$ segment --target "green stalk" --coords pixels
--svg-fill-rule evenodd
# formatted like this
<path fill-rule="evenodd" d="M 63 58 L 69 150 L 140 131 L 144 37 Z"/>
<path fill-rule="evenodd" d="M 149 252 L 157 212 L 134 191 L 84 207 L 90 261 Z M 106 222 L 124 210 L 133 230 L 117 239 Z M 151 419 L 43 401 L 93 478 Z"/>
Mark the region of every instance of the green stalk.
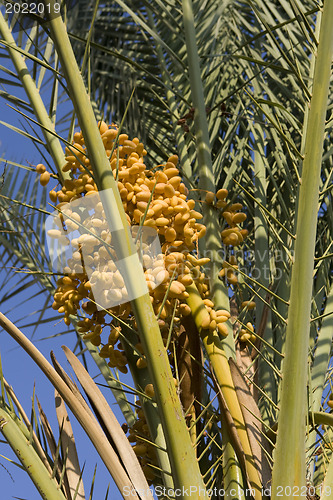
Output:
<path fill-rule="evenodd" d="M 31 430 L 31 423 L 24 411 L 24 410 L 16 396 L 16 395 L 13 389 L 7 382 L 5 378 L 3 377 L 1 369 L 1 355 L 0 358 L 0 376 L 11 408 L 14 404 L 17 409 L 19 417 L 13 412 L 11 415 L 15 422 L 20 428 L 21 430 L 30 441 L 36 452 L 40 458 L 46 468 L 51 475 L 52 469 L 49 463 L 45 452 L 42 447 L 34 430 Z M 4 403 L 4 399 L 2 397 L 0 402 Z"/>
<path fill-rule="evenodd" d="M 195 114 L 194 118 L 195 124 L 200 183 L 200 188 L 209 191 L 215 191 L 215 181 L 213 173 L 211 157 L 211 151 L 208 127 L 206 116 L 206 111 L 203 87 L 200 68 L 199 57 L 196 41 L 196 37 L 192 4 L 192 0 L 182 0 L 183 12 L 183 19 L 184 25 L 188 64 L 188 69 L 190 80 L 192 101 L 195 109 Z"/>
<path fill-rule="evenodd" d="M 244 494 L 244 482 L 243 477 L 240 466 L 239 461 L 235 452 L 232 445 L 227 427 L 227 423 L 222 415 L 223 434 L 222 432 L 223 448 L 223 481 L 225 493 L 225 500 L 232 500 L 236 498 L 241 498 Z M 232 491 L 236 491 L 235 495 L 230 494 Z"/>
<path fill-rule="evenodd" d="M 319 411 L 323 389 L 324 378 L 327 370 L 328 362 L 327 356 L 329 357 L 331 348 L 330 346 L 331 342 L 325 342 L 325 336 L 327 341 L 328 328 L 324 334 L 323 325 L 327 322 L 323 321 L 321 330 L 320 331 L 320 340 L 318 343 L 315 353 L 315 357 L 311 371 L 312 383 L 312 388 L 314 388 L 314 392 L 310 396 L 309 402 L 312 408 L 312 411 Z M 305 132 L 302 136 L 301 148 L 301 152 L 303 155 L 306 143 L 306 133 L 308 129 L 307 125 L 308 121 L 310 108 L 306 105 L 304 113 L 303 128 Z M 312 89 L 316 58 L 316 54 L 312 52 L 311 57 L 309 73 L 308 79 L 309 83 L 309 92 L 312 93 Z M 316 433 L 315 432 L 308 434 L 306 445 L 308 455 L 311 453 L 316 441 Z M 318 10 L 314 35 L 316 40 L 319 38 L 322 12 Z M 313 347 L 311 344 L 314 340 L 316 336 L 316 322 L 310 326 L 310 351 Z M 312 457 L 311 463 L 307 466 L 310 473 L 309 481 L 312 481 L 315 461 L 315 457 Z M 322 304 L 323 296 L 325 292 L 325 287 L 323 287 L 322 292 L 315 302 L 320 305 Z M 318 385 L 314 379 L 319 375 L 320 381 Z M 318 368 L 322 369 L 320 376 L 318 373 Z M 299 169 L 301 176 L 302 163 Z M 296 210 L 295 219 L 297 222 L 297 212 Z M 326 353 L 324 346 L 326 343 Z M 325 360 L 327 364 L 325 368 Z"/>
<path fill-rule="evenodd" d="M 255 267 L 261 284 L 269 289 L 270 279 L 270 262 L 267 221 L 265 216 L 260 208 L 259 203 L 263 206 L 267 206 L 267 189 L 266 166 L 267 162 L 265 156 L 265 142 L 264 133 L 261 124 L 255 123 L 253 129 L 254 167 L 255 199 L 260 202 L 255 204 L 254 213 Z M 271 369 L 263 359 L 259 356 L 258 363 L 258 378 L 260 387 L 264 387 L 267 395 L 274 401 L 276 401 L 276 381 Z M 269 423 L 276 418 L 272 413 L 272 407 L 267 402 L 267 398 L 261 398 L 260 403 L 260 410 L 263 420 Z M 271 315 L 269 310 L 268 315 L 266 328 L 262 334 L 265 341 L 273 345 L 273 338 L 271 320 Z M 258 332 L 264 311 L 264 303 L 258 299 L 256 301 L 256 332 Z M 257 81 L 254 81 L 254 90 L 257 95 L 261 95 L 262 91 L 260 86 Z M 262 298 L 266 299 L 266 293 L 261 287 L 257 287 L 257 291 Z M 273 355 L 267 351 L 264 355 L 272 361 Z"/>
<path fill-rule="evenodd" d="M 141 402 L 148 426 L 151 438 L 156 446 L 156 452 L 161 471 L 164 486 L 173 491 L 175 487 L 171 473 L 170 461 L 166 449 L 166 445 L 164 433 L 161 424 L 158 408 L 156 402 L 151 401 L 147 398 L 141 397 Z M 131 372 L 135 386 L 143 391 L 148 383 L 152 383 L 147 368 L 137 368 L 136 363 L 138 358 L 132 347 L 128 343 L 124 341 L 123 346 L 126 356 L 131 367 Z M 128 329 L 124 328 L 124 333 L 126 334 L 126 338 L 133 344 L 135 344 L 135 338 Z"/>
<path fill-rule="evenodd" d="M 142 342 L 147 359 L 148 366 L 152 379 L 158 406 L 167 443 L 167 449 L 169 456 L 176 489 L 183 485 L 185 489 L 190 487 L 194 493 L 194 498 L 200 498 L 200 491 L 202 492 L 205 487 L 202 479 L 199 467 L 186 425 L 179 397 L 177 395 L 168 359 L 159 330 L 155 331 L 156 318 L 152 309 L 150 299 L 148 303 L 143 296 L 134 301 L 132 305 L 134 310 L 135 317 L 138 325 L 146 325 L 148 338 L 142 334 Z"/>
<path fill-rule="evenodd" d="M 217 382 L 225 399 L 226 403 L 234 422 L 245 456 L 247 472 L 251 487 L 255 492 L 254 497 L 256 500 L 261 499 L 261 484 L 257 470 L 255 465 L 251 448 L 241 408 L 238 400 L 230 370 L 228 359 L 222 346 L 222 343 L 217 332 L 203 329 L 201 325 L 209 319 L 209 314 L 194 283 L 185 288 L 189 294 L 187 302 L 191 309 L 193 317 L 202 339 L 206 351 L 214 371 Z M 239 470 L 232 473 L 236 478 L 239 474 Z M 232 466 L 239 467 L 237 462 L 233 462 Z"/>
<path fill-rule="evenodd" d="M 181 171 L 189 180 L 192 175 L 192 171 L 190 162 L 184 137 L 184 132 L 179 124 L 177 124 L 178 110 L 178 106 L 175 95 L 171 89 L 176 84 L 171 79 L 170 75 L 166 66 L 165 58 L 160 43 L 156 40 L 155 40 L 157 56 L 159 60 L 162 79 L 165 85 L 166 98 L 170 109 L 173 128 L 177 145 L 177 149 L 180 159 Z M 147 8 L 147 13 L 150 24 L 154 29 L 155 27 L 154 19 L 150 10 Z"/>
<path fill-rule="evenodd" d="M 36 487 L 43 499 L 48 500 L 66 500 L 56 481 L 50 474 L 40 459 L 38 455 L 32 446 L 16 424 L 8 412 L 2 407 L 0 407 L 0 430 L 6 440 L 20 461 Z"/>
<path fill-rule="evenodd" d="M 132 301 L 132 305 L 152 379 L 160 412 L 174 479 L 176 487 L 195 488 L 197 493 L 193 498 L 198 498 L 199 491 L 203 489 L 204 485 L 191 443 L 182 410 L 181 404 L 175 388 L 167 354 L 162 341 L 160 331 L 148 293 L 140 296 L 142 288 L 147 286 L 141 265 L 126 264 L 125 275 L 130 277 L 127 287 L 130 295 L 137 298 Z M 51 14 L 48 26 L 58 54 L 72 100 L 85 141 L 95 180 L 99 191 L 112 190 L 113 196 L 103 197 L 103 207 L 110 227 L 121 227 L 122 229 L 113 233 L 119 249 L 118 258 L 128 261 L 127 257 L 137 255 L 132 238 L 129 231 L 128 224 L 122 203 L 113 174 L 102 141 L 88 95 L 87 95 L 82 77 L 79 71 L 66 29 L 61 16 Z M 53 13 L 54 0 L 50 0 L 49 4 Z"/>
<path fill-rule="evenodd" d="M 42 99 L 34 81 L 30 74 L 23 57 L 17 49 L 17 45 L 7 24 L 1 12 L 0 13 L 0 32 L 3 39 L 11 47 L 6 47 L 8 52 L 15 67 L 18 76 L 24 88 L 34 112 L 35 115 L 38 121 L 43 127 L 41 128 L 50 154 L 57 169 L 60 179 L 68 178 L 68 174 L 64 174 L 61 170 L 65 163 L 64 151 L 58 138 L 47 130 L 54 131 L 54 126 L 45 107 Z"/>
<path fill-rule="evenodd" d="M 215 192 L 215 182 L 211 157 L 211 150 L 208 126 L 206 115 L 206 108 L 197 47 L 192 4 L 192 0 L 182 0 L 183 15 L 192 100 L 195 111 L 194 122 L 196 134 L 197 154 L 199 181 L 199 189 Z M 215 346 L 208 337 L 202 338 L 219 384 L 234 418 L 242 419 L 236 425 L 243 447 L 251 454 L 250 448 L 241 412 L 233 385 L 227 359 L 231 357 L 235 358 L 235 348 L 232 329 L 228 321 L 228 338 L 222 340 L 218 339 L 219 347 Z M 210 205 L 203 203 L 203 210 L 204 220 L 207 230 L 205 239 L 206 249 L 205 255 L 211 259 L 209 271 L 209 279 L 213 302 L 219 307 L 230 311 L 229 298 L 227 288 L 217 276 L 222 264 L 219 252 L 221 248 L 220 227 L 217 211 Z M 229 440 L 225 445 L 223 469 L 227 483 L 227 490 L 235 487 L 237 492 L 241 488 L 242 476 L 239 464 Z M 195 303 L 201 298 L 194 292 L 190 294 L 189 303 L 196 321 L 195 312 L 199 304 Z M 257 471 L 250 465 L 250 473 L 253 480 L 252 485 L 256 485 L 258 497 L 260 497 Z"/>
<path fill-rule="evenodd" d="M 192 0 L 182 0 L 183 12 L 183 17 L 185 34 L 192 100 L 195 111 L 194 121 L 196 136 L 197 154 L 199 182 L 199 190 L 215 192 L 215 182 L 211 157 L 211 150 L 207 119 L 205 102 L 196 38 L 192 5 Z M 218 277 L 218 273 L 222 266 L 220 252 L 222 244 L 220 234 L 220 228 L 218 212 L 213 206 L 203 203 L 203 210 L 204 220 L 207 230 L 205 240 L 205 257 L 209 257 L 211 261 L 209 272 L 210 289 L 212 294 L 212 300 L 217 306 L 230 311 L 228 291 L 224 284 Z M 228 324 L 229 334 L 227 338 L 222 341 L 223 346 L 226 352 L 227 356 L 235 358 L 235 348 L 230 324 Z"/>
<path fill-rule="evenodd" d="M 272 480 L 272 500 L 277 500 L 278 487 L 285 491 L 286 487 L 305 487 L 306 466 L 305 461 L 305 418 L 307 410 L 306 386 L 307 382 L 307 364 L 309 340 L 311 301 L 318 202 L 321 165 L 327 105 L 333 50 L 333 2 L 325 1 L 323 10 L 317 57 L 314 74 L 313 92 L 307 126 L 306 141 L 301 184 L 298 203 L 298 215 L 294 261 L 291 280 L 291 292 L 286 339 L 286 345 L 281 394 L 281 401 L 278 432 Z"/>

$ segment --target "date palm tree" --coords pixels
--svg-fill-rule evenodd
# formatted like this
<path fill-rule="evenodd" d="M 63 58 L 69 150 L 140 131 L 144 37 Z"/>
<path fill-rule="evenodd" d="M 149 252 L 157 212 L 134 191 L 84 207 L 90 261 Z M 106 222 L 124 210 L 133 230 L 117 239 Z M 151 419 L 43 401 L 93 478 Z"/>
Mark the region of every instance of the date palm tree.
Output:
<path fill-rule="evenodd" d="M 30 342 L 3 314 L 0 323 L 37 362 L 91 439 L 123 496 L 130 487 L 139 499 L 149 483 L 174 499 L 176 489 L 202 499 L 209 490 L 213 498 L 240 498 L 262 498 L 309 494 L 327 498 L 333 485 L 330 370 L 333 302 L 332 295 L 331 120 L 332 98 L 330 86 L 333 45 L 333 4 L 327 0 L 322 4 L 315 1 L 192 1 L 148 2 L 79 0 L 62 6 L 60 13 L 56 1 L 43 1 L 45 15 L 0 15 L 0 27 L 5 90 L 1 95 L 17 109 L 27 124 L 18 132 L 32 139 L 40 151 L 42 164 L 36 169 L 43 187 L 51 177 L 51 207 L 32 167 L 10 163 L 0 197 L 2 208 L 2 260 L 29 269 L 22 282 L 26 288 L 37 280 L 48 300 L 40 316 L 53 320 L 47 309 L 54 294 L 54 308 L 65 314 L 66 325 L 74 328 L 73 339 L 93 357 L 127 420 L 132 448 L 106 402 L 79 361 L 67 347 L 65 351 L 91 407 L 53 356 L 53 369 Z M 118 228 L 107 251 L 124 263 L 131 306 L 96 308 L 87 275 L 61 270 L 60 281 L 47 254 L 45 219 L 59 202 L 85 199 L 90 188 L 100 193 L 107 228 Z M 10 387 L 3 379 L 0 409 L 0 429 L 13 448 L 25 451 L 31 476 L 43 498 L 84 498 L 80 468 L 69 430 L 61 427 L 58 449 L 52 433 L 47 447 L 29 422 Z M 171 265 L 162 287 L 142 294 L 147 278 L 139 264 L 128 222 L 154 226 L 160 235 L 164 264 L 177 254 L 189 269 L 178 277 Z M 132 189 L 129 157 L 134 150 L 145 157 L 141 181 Z M 203 225 L 194 221 L 180 242 L 170 236 L 187 209 L 185 220 L 203 217 Z M 127 371 L 120 359 L 126 359 L 134 383 L 130 397 L 117 371 Z M 75 193 L 78 170 L 90 187 Z M 112 363 L 115 342 L 107 339 L 108 333 L 119 341 L 118 363 Z M 138 206 L 143 183 L 149 187 L 149 197 Z M 26 101 L 14 93 L 17 80 L 26 93 Z M 186 203 L 183 211 L 171 202 L 172 195 Z M 48 426 L 40 408 L 44 434 Z M 62 298 L 67 292 L 81 299 Z M 75 223 L 72 210 L 66 223 Z M 62 404 L 58 421 L 66 415 Z"/>

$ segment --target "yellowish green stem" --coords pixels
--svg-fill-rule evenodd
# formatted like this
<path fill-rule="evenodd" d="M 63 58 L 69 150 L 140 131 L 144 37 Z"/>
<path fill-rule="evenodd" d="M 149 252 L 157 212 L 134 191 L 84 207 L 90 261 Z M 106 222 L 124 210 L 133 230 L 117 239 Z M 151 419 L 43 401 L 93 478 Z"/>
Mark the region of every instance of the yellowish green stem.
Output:
<path fill-rule="evenodd" d="M 217 332 L 202 328 L 201 324 L 209 322 L 210 316 L 194 283 L 186 288 L 189 295 L 187 302 L 191 309 L 194 320 L 199 331 L 205 348 L 215 374 L 216 378 L 236 427 L 238 435 L 240 441 L 245 455 L 247 471 L 251 486 L 255 491 L 255 500 L 261 499 L 261 484 L 254 460 L 246 429 L 242 412 L 238 400 L 230 370 L 228 359 L 222 346 L 221 341 Z"/>
<path fill-rule="evenodd" d="M 142 408 L 145 414 L 150 433 L 150 437 L 156 445 L 156 452 L 161 471 L 164 486 L 172 491 L 175 487 L 171 472 L 171 467 L 169 457 L 166 448 L 165 436 L 162 427 L 157 404 L 145 398 L 141 398 Z M 147 368 L 137 368 L 136 363 L 137 358 L 131 346 L 125 342 L 123 342 L 123 347 L 128 361 L 131 367 L 131 372 L 135 386 L 144 390 L 147 384 L 151 382 L 149 372 Z M 131 332 L 124 326 L 124 332 L 127 338 L 130 342 L 135 343 L 135 339 L 131 337 Z"/>
<path fill-rule="evenodd" d="M 223 442 L 223 476 L 225 495 L 225 500 L 233 500 L 236 498 L 241 498 L 244 494 L 244 480 L 239 462 L 231 441 L 227 427 L 227 421 L 222 417 L 223 432 L 222 436 Z M 237 494 L 231 494 L 235 492 Z"/>
<path fill-rule="evenodd" d="M 195 127 L 199 182 L 199 189 L 204 197 L 206 191 L 215 192 L 215 180 L 213 172 L 209 134 L 206 112 L 205 100 L 201 75 L 199 58 L 196 40 L 192 2 L 191 0 L 182 0 L 183 15 L 188 64 L 188 68 L 190 80 L 192 102 L 195 109 L 194 121 Z M 212 298 L 216 306 L 228 310 L 230 309 L 228 292 L 226 287 L 218 277 L 218 273 L 222 266 L 221 252 L 222 248 L 218 211 L 211 205 L 203 202 L 203 209 L 204 221 L 206 226 L 205 249 L 205 257 L 209 257 L 212 260 L 209 268 L 209 279 Z M 228 357 L 235 357 L 235 348 L 232 336 L 232 330 L 230 325 L 228 325 L 229 333 L 228 337 L 223 341 L 223 346 Z"/>
<path fill-rule="evenodd" d="M 17 425 L 10 415 L 4 408 L 0 407 L 0 431 L 18 458 L 39 492 L 42 498 L 46 500 L 66 500 L 55 479 L 51 475 L 42 462 L 33 447 Z"/>

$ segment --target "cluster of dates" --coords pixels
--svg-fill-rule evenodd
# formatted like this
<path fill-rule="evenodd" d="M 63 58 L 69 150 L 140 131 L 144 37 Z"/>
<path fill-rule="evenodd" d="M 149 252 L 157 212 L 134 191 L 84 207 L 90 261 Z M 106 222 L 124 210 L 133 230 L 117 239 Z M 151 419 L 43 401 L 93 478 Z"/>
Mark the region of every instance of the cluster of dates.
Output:
<path fill-rule="evenodd" d="M 179 174 L 176 155 L 171 156 L 161 170 L 148 170 L 144 162 L 146 152 L 142 143 L 136 138 L 129 140 L 127 134 L 118 134 L 117 128 L 101 122 L 99 126 L 101 137 L 113 171 L 129 225 L 133 226 L 141 224 L 155 229 L 161 242 L 162 253 L 158 262 L 143 262 L 148 289 L 151 295 L 152 303 L 162 330 L 167 331 L 169 318 L 174 314 L 176 320 L 191 313 L 186 301 L 188 294 L 185 288 L 194 281 L 203 299 L 209 299 L 208 283 L 202 267 L 210 261 L 206 258 L 197 258 L 193 253 L 199 239 L 205 235 L 206 227 L 199 221 L 203 217 L 195 208 L 195 201 L 188 198 L 188 191 Z M 70 315 L 75 315 L 81 306 L 87 316 L 78 323 L 79 332 L 96 345 L 100 345 L 107 311 L 98 310 L 92 289 L 95 280 L 106 293 L 111 289 L 115 293 L 126 294 L 121 277 L 110 255 L 111 235 L 108 230 L 102 202 L 95 204 L 95 213 L 84 225 L 90 232 L 70 241 L 74 251 L 64 270 L 65 276 L 58 279 L 53 308 L 63 314 L 66 324 L 70 324 Z M 66 162 L 62 171 L 70 173 L 70 178 L 65 180 L 62 188 L 50 190 L 50 198 L 59 212 L 59 225 L 64 224 L 69 230 L 75 230 L 81 222 L 77 212 L 71 211 L 68 204 L 96 194 L 97 190 L 82 134 L 78 131 L 74 136 L 73 146 L 66 148 Z M 246 236 L 246 230 L 240 230 L 237 224 L 246 217 L 244 213 L 236 213 L 240 208 L 239 204 L 228 205 L 225 199 L 228 193 L 224 188 L 215 193 L 206 193 L 206 203 L 215 203 L 218 208 L 226 209 L 221 213 L 230 226 L 221 233 L 226 244 L 238 244 Z M 109 345 L 109 351 L 104 346 L 103 355 L 110 351 L 110 364 L 124 370 L 124 354 L 114 356 L 115 341 L 103 345 Z M 112 313 L 124 321 L 132 316 L 129 303 L 123 300 L 121 304 L 112 307 Z M 55 239 L 64 238 L 60 228 L 49 232 L 49 236 Z M 38 165 L 37 170 L 41 175 L 41 183 L 45 186 L 45 167 Z M 220 333 L 226 335 L 226 328 L 219 326 Z M 90 265 L 97 267 L 103 271 L 92 271 Z M 118 358 L 122 364 L 115 364 Z M 99 244 L 102 239 L 106 246 Z M 221 320 L 215 325 L 223 325 Z M 221 314 L 221 319 L 228 317 Z"/>

